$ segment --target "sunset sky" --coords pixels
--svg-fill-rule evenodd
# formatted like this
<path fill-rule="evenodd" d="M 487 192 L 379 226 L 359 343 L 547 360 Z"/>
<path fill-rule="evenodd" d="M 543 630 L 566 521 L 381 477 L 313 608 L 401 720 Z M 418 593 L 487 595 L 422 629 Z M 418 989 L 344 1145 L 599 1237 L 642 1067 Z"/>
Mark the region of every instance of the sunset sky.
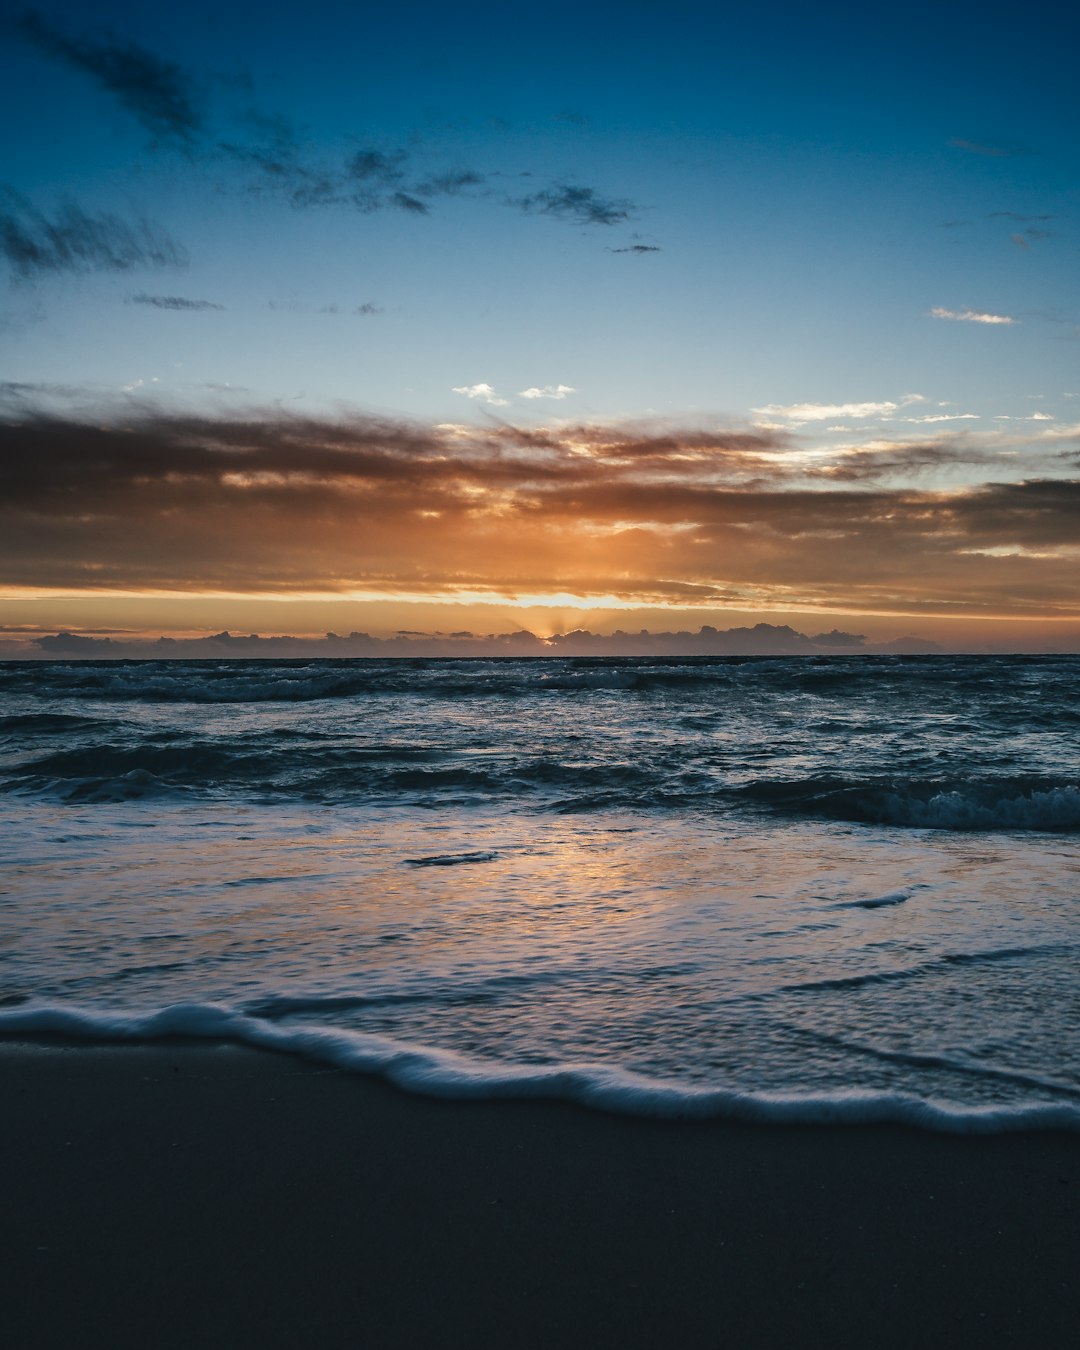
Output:
<path fill-rule="evenodd" d="M 17 10 L 0 35 L 0 655 L 44 632 L 192 635 L 225 627 L 267 633 L 649 629 L 789 622 L 807 633 L 836 626 L 885 639 L 916 632 L 946 643 L 1080 649 L 1080 18 L 1051 5 L 748 6 L 636 1 L 513 8 L 504 5 L 191 3 L 170 8 L 105 0 Z"/>

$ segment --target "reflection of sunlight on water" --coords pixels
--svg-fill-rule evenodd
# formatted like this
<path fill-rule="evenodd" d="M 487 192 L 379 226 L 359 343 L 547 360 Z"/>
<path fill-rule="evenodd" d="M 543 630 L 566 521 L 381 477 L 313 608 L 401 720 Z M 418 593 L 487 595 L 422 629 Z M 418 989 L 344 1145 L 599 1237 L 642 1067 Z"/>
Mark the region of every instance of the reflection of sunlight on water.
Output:
<path fill-rule="evenodd" d="M 2 992 L 142 1007 L 189 1000 L 235 1004 L 289 996 L 302 1004 L 292 1015 L 521 1063 L 563 1058 L 610 1059 L 645 1072 L 709 1081 L 764 1077 L 775 1086 L 842 1080 L 857 1063 L 860 1082 L 897 1086 L 909 1072 L 895 1057 L 937 1046 L 956 1054 L 985 1053 L 987 1025 L 1001 1026 L 992 1052 L 1004 1063 L 1024 1063 L 1019 1047 L 1035 1045 L 1049 1064 L 1061 1060 L 1050 1033 L 1037 1025 L 1045 998 L 1067 998 L 1072 957 L 1052 954 L 1072 941 L 1080 862 L 1057 840 L 868 830 L 806 824 L 751 830 L 729 823 L 594 813 L 577 817 L 381 811 L 167 808 L 129 804 L 87 811 L 30 804 L 12 834 L 10 930 Z M 954 960 L 1001 948 L 1029 950 L 1028 964 Z M 1043 972 L 1034 998 L 1021 983 L 1036 966 Z M 350 1009 L 318 1001 L 348 998 Z"/>

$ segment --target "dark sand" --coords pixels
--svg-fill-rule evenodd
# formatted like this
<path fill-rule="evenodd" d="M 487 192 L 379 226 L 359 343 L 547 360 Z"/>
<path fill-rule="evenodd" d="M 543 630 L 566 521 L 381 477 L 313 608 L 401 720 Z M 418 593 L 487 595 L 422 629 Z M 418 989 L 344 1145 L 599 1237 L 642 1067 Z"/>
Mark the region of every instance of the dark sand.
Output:
<path fill-rule="evenodd" d="M 235 1047 L 0 1045 L 4 1222 L 0 1258 L 0 1339 L 13 1350 L 29 1347 L 315 1347 L 737 1347 L 1035 1347 L 1044 1350 L 1080 1344 L 1080 1138 L 1052 1134 L 964 1139 L 891 1128 L 809 1128 L 650 1123 L 549 1103 L 454 1103 L 408 1097 L 382 1084 Z"/>

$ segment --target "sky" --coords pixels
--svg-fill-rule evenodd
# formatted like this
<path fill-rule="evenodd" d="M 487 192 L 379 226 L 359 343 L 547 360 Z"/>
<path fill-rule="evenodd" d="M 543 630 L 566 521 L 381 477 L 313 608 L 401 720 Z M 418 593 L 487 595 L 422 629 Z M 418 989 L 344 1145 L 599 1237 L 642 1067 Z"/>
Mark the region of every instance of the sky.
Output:
<path fill-rule="evenodd" d="M 0 34 L 0 648 L 17 652 L 41 633 L 196 636 L 224 628 L 268 634 L 661 630 L 767 623 L 864 633 L 878 642 L 913 632 L 952 646 L 1080 649 L 1080 89 L 1074 73 L 1080 18 L 1057 5 L 743 6 L 634 0 L 541 7 L 204 2 L 172 8 L 108 0 L 11 9 Z"/>

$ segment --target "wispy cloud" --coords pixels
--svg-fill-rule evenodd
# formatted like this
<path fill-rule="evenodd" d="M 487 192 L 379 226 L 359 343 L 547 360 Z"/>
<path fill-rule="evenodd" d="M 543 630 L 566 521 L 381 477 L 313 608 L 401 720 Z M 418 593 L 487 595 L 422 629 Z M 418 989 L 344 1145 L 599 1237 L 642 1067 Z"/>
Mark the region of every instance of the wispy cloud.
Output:
<path fill-rule="evenodd" d="M 165 310 L 184 311 L 223 311 L 226 307 L 221 304 L 207 300 L 140 293 L 128 298 L 127 303 L 150 306 Z"/>
<path fill-rule="evenodd" d="M 458 196 L 466 193 L 468 189 L 482 186 L 485 182 L 484 175 L 474 170 L 450 170 L 436 173 L 422 180 L 416 184 L 414 191 L 421 196 Z"/>
<path fill-rule="evenodd" d="M 28 41 L 47 54 L 88 75 L 102 88 L 114 96 L 154 137 L 192 148 L 202 128 L 203 118 L 198 108 L 194 80 L 179 65 L 158 56 L 132 41 L 104 31 L 96 38 L 70 36 L 34 11 L 29 11 L 17 22 L 17 31 Z"/>
<path fill-rule="evenodd" d="M 957 421 L 976 420 L 981 420 L 979 414 L 967 413 L 960 414 L 937 414 L 903 418 L 901 421 L 907 424 L 937 424 Z"/>
<path fill-rule="evenodd" d="M 1050 232 L 1034 227 L 1030 227 L 1021 232 L 1013 233 L 1010 237 L 1012 242 L 1025 250 L 1030 248 L 1032 243 L 1043 241 L 1052 237 Z"/>
<path fill-rule="evenodd" d="M 950 139 L 948 143 L 951 147 L 985 157 L 1002 158 L 1029 155 L 1034 153 L 1030 148 L 1014 142 L 1000 142 L 995 144 L 956 137 Z"/>
<path fill-rule="evenodd" d="M 431 166 L 420 150 L 363 145 L 344 156 L 313 154 L 299 127 L 275 111 L 253 108 L 228 120 L 231 131 L 219 136 L 212 132 L 202 106 L 198 81 L 178 64 L 153 53 L 136 42 L 104 30 L 93 36 L 74 36 L 32 10 L 15 25 L 22 37 L 46 54 L 86 74 L 151 132 L 157 144 L 199 153 L 248 174 L 247 191 L 283 200 L 297 210 L 350 207 L 365 213 L 390 210 L 419 217 L 430 215 L 435 199 L 489 195 L 495 203 L 582 224 L 616 224 L 629 218 L 634 206 L 629 200 L 603 197 L 592 186 L 560 182 L 519 199 L 482 191 L 490 176 L 470 166 Z M 658 251 L 648 246 L 634 246 L 628 252 Z"/>
<path fill-rule="evenodd" d="M 62 203 L 49 217 L 9 187 L 0 190 L 0 253 L 18 276 L 25 278 L 44 273 L 100 271 L 128 271 L 140 268 L 178 267 L 187 264 L 186 252 L 159 226 L 142 218 L 128 222 L 109 212 L 89 213 L 72 200 Z"/>
<path fill-rule="evenodd" d="M 751 410 L 757 415 L 771 417 L 781 417 L 794 424 L 801 424 L 845 418 L 861 419 L 874 417 L 878 418 L 887 417 L 896 412 L 901 405 L 892 401 L 831 404 L 805 403 L 790 405 L 769 405 Z"/>
<path fill-rule="evenodd" d="M 509 401 L 497 395 L 493 387 L 487 383 L 479 383 L 467 386 L 453 387 L 452 392 L 458 393 L 471 400 L 477 400 L 492 406 L 509 406 Z"/>
<path fill-rule="evenodd" d="M 956 311 L 941 307 L 933 307 L 930 312 L 933 317 L 948 320 L 976 323 L 986 325 L 1012 325 L 1018 322 L 1014 317 L 984 312 L 979 312 L 969 309 Z"/>
<path fill-rule="evenodd" d="M 639 255 L 653 253 L 657 253 L 663 250 L 659 246 L 640 244 L 634 244 L 629 246 L 619 247 L 607 247 L 606 251 L 616 254 L 634 254 Z"/>
<path fill-rule="evenodd" d="M 539 387 L 534 386 L 519 392 L 519 397 L 531 400 L 542 399 L 551 399 L 560 400 L 564 399 L 570 394 L 576 392 L 573 387 L 560 384 L 556 386 L 550 385 Z"/>
<path fill-rule="evenodd" d="M 630 218 L 634 205 L 628 200 L 601 197 L 592 187 L 564 183 L 515 200 L 515 204 L 528 213 L 549 215 L 570 220 L 576 223 L 589 225 L 593 224 L 614 225 Z"/>

